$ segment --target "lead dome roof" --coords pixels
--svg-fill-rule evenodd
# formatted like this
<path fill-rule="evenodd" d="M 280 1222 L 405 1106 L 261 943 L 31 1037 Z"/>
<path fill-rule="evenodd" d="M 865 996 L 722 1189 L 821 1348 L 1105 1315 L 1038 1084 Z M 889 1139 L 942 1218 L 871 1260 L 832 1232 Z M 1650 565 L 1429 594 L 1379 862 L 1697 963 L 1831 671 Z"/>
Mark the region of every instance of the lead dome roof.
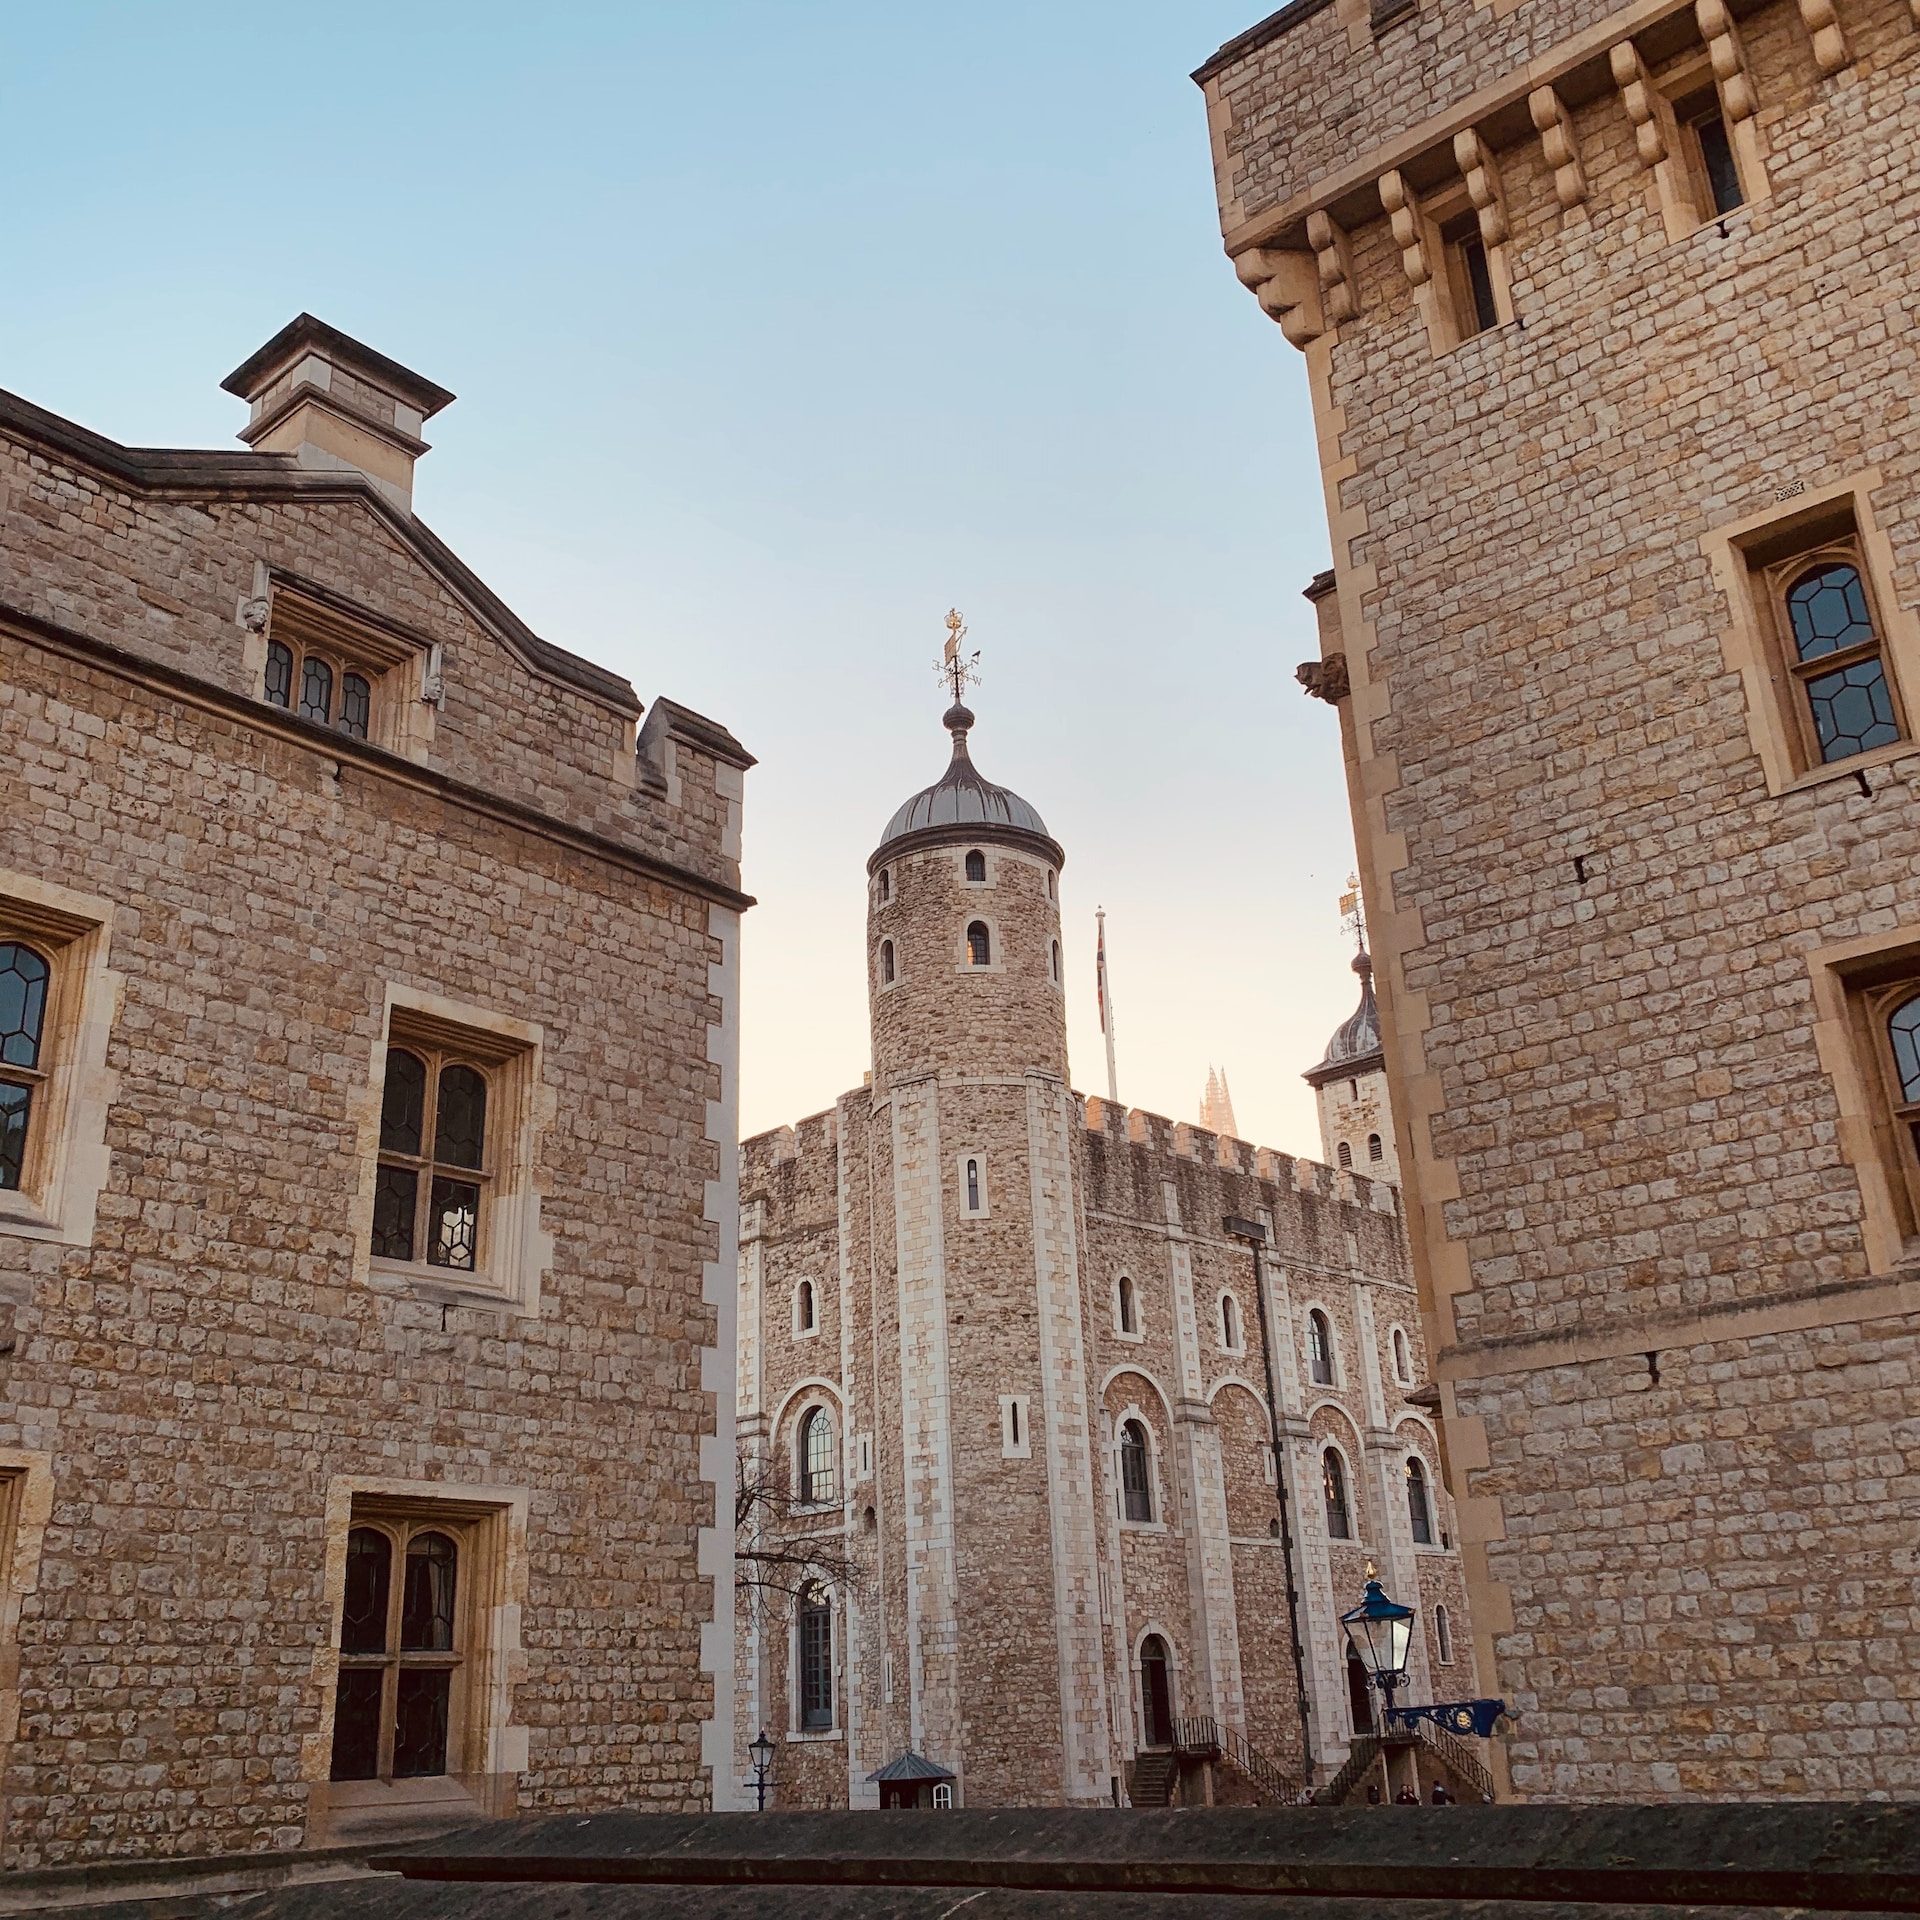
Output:
<path fill-rule="evenodd" d="M 972 762 L 967 737 L 976 720 L 971 710 L 957 702 L 943 717 L 953 742 L 951 763 L 939 780 L 905 800 L 890 818 L 870 863 L 870 869 L 888 855 L 916 845 L 931 845 L 976 838 L 1024 843 L 1059 865 L 1064 863 L 1064 852 L 1052 838 L 1036 808 L 1012 790 L 986 779 Z"/>
<path fill-rule="evenodd" d="M 1332 1080 L 1382 1068 L 1384 1060 L 1379 1011 L 1372 985 L 1372 961 L 1363 947 L 1352 962 L 1353 971 L 1361 978 L 1360 1005 L 1334 1033 L 1321 1062 L 1303 1076 L 1315 1087 Z"/>

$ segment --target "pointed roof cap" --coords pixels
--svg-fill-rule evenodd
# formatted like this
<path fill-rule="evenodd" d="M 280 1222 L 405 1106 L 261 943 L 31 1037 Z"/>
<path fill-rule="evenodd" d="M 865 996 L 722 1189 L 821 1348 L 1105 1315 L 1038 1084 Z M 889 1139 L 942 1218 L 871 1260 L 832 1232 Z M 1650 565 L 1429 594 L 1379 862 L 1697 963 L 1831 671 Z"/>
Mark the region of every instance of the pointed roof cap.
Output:
<path fill-rule="evenodd" d="M 971 710 L 957 702 L 942 717 L 952 739 L 952 760 L 940 780 L 909 798 L 894 812 L 869 863 L 870 872 L 889 856 L 914 848 L 985 838 L 1026 846 L 1059 866 L 1064 863 L 1064 852 L 1050 836 L 1038 811 L 1011 790 L 985 779 L 971 761 L 967 737 L 976 720 Z"/>
<path fill-rule="evenodd" d="M 953 1781 L 956 1777 L 951 1771 L 932 1762 L 910 1749 L 906 1749 L 885 1765 L 866 1776 L 868 1783 L 928 1781 Z"/>
<path fill-rule="evenodd" d="M 1322 1061 L 1302 1076 L 1315 1087 L 1330 1081 L 1384 1068 L 1384 1056 L 1379 1011 L 1372 984 L 1372 960 L 1363 946 L 1351 964 L 1361 983 L 1361 999 L 1356 1011 L 1334 1032 Z"/>

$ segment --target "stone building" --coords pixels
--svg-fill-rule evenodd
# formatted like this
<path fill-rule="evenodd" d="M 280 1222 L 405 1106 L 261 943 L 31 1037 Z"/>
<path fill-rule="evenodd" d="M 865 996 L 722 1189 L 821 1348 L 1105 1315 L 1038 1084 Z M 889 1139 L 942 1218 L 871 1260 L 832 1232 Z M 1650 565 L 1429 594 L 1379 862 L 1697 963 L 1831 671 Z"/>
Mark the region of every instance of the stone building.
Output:
<path fill-rule="evenodd" d="M 702 1807 L 731 1781 L 731 1541 L 714 1508 L 731 1472 L 738 845 L 744 752 L 722 728 L 662 698 L 645 715 L 628 682 L 534 635 L 412 511 L 423 425 L 452 395 L 304 315 L 224 383 L 251 407 L 242 453 L 132 448 L 0 394 L 0 1805 L 5 1865 L 266 1852 L 519 1808 Z"/>
<path fill-rule="evenodd" d="M 1030 804 L 978 774 L 969 751 L 973 714 L 955 704 L 946 774 L 898 808 L 867 865 L 872 1073 L 825 1112 L 743 1145 L 739 1380 L 740 1484 L 766 1495 L 742 1514 L 737 1762 L 762 1728 L 775 1743 L 770 1785 L 776 1805 L 1101 1803 L 1163 1800 L 1196 1753 L 1183 1792 L 1288 1799 L 1347 1759 L 1357 1710 L 1338 1613 L 1359 1600 L 1369 1562 L 1420 1611 L 1413 1697 L 1472 1695 L 1469 1634 L 1405 1253 L 1395 1187 L 1074 1094 L 1068 1084 L 1059 895 L 1063 852 Z M 1230 1214 L 1265 1229 L 1262 1259 L 1224 1228 Z"/>
<path fill-rule="evenodd" d="M 1919 1788 L 1920 1284 L 1920 827 L 1905 809 L 1920 787 L 1920 441 L 1916 441 L 1920 20 L 1909 0 L 1293 0 L 1202 67 L 1224 239 L 1238 276 L 1306 359 L 1334 564 L 1313 587 L 1322 653 L 1301 678 L 1337 707 L 1368 894 L 1412 1253 L 1442 1398 L 1484 1676 L 1518 1708 L 1511 1785 L 1535 1798 L 1912 1795 Z"/>

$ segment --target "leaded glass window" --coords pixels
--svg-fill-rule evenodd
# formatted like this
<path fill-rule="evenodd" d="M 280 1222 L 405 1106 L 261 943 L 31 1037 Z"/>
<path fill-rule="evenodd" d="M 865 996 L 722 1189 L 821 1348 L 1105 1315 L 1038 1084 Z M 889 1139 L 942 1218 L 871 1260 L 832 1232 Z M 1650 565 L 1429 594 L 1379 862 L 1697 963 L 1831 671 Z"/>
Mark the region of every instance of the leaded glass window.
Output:
<path fill-rule="evenodd" d="M 269 702 L 283 708 L 290 708 L 294 671 L 294 657 L 291 649 L 281 641 L 270 641 L 267 650 L 264 686 L 265 696 Z"/>
<path fill-rule="evenodd" d="M 1903 735 L 1865 585 L 1856 566 L 1836 557 L 1800 572 L 1785 589 L 1784 602 L 1794 653 L 1792 670 L 1800 685 L 1819 759 L 1829 763 L 1898 742 Z"/>
<path fill-rule="evenodd" d="M 803 1416 L 797 1436 L 799 1471 L 798 1497 L 802 1505 L 830 1504 L 836 1497 L 835 1447 L 832 1420 L 824 1408 L 815 1407 Z"/>
<path fill-rule="evenodd" d="M 826 1591 L 817 1584 L 809 1586 L 802 1595 L 798 1611 L 797 1632 L 799 1658 L 801 1727 L 805 1730 L 823 1730 L 833 1727 L 835 1712 L 832 1642 L 832 1606 Z"/>
<path fill-rule="evenodd" d="M 52 977 L 50 962 L 35 948 L 20 942 L 0 942 L 0 1190 L 19 1190 L 25 1182 L 34 1102 L 46 1079 L 42 1064 L 44 1027 Z"/>
<path fill-rule="evenodd" d="M 357 673 L 349 672 L 342 677 L 339 722 L 340 731 L 358 739 L 366 740 L 371 707 L 371 692 L 369 680 Z"/>
<path fill-rule="evenodd" d="M 1330 1447 L 1323 1452 L 1323 1490 L 1327 1529 L 1329 1538 L 1343 1540 L 1352 1538 L 1351 1519 L 1344 1463 L 1338 1451 Z"/>
<path fill-rule="evenodd" d="M 474 1065 L 396 1044 L 388 1052 L 374 1202 L 372 1251 L 376 1258 L 412 1261 L 468 1272 L 478 1269 L 485 1195 L 489 1180 L 486 1147 L 488 1084 L 485 1074 Z"/>
<path fill-rule="evenodd" d="M 1153 1509 L 1148 1440 L 1143 1426 L 1136 1420 L 1128 1420 L 1122 1424 L 1119 1449 L 1120 1475 L 1125 1519 L 1136 1522 L 1152 1522 Z"/>
<path fill-rule="evenodd" d="M 387 1779 L 443 1775 L 449 1770 L 449 1739 L 454 1693 L 463 1664 L 458 1585 L 459 1545 L 452 1532 L 435 1523 L 395 1520 L 354 1526 L 348 1536 L 335 1705 L 331 1775 L 336 1780 Z M 401 1579 L 392 1578 L 395 1556 L 401 1557 Z"/>
<path fill-rule="evenodd" d="M 331 720 L 334 680 L 333 668 L 323 659 L 310 654 L 304 661 L 301 672 L 299 713 L 302 718 L 325 724 Z"/>

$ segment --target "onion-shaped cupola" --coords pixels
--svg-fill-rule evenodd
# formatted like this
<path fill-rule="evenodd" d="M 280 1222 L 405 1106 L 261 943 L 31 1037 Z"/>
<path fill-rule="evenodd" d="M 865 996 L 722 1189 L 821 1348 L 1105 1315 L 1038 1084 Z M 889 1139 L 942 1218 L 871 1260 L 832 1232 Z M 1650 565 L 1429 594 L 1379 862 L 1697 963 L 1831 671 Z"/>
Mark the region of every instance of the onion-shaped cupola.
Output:
<path fill-rule="evenodd" d="M 1328 1044 L 1323 1060 L 1303 1076 L 1315 1087 L 1339 1078 L 1353 1078 L 1385 1069 L 1379 1011 L 1372 985 L 1373 966 L 1369 953 L 1362 946 L 1351 964 L 1361 983 L 1361 999 L 1354 1013 L 1337 1029 Z"/>
<path fill-rule="evenodd" d="M 869 863 L 869 872 L 902 853 L 975 839 L 1024 847 L 1060 868 L 1065 857 L 1035 807 L 1009 789 L 984 778 L 972 761 L 968 740 L 976 716 L 957 700 L 942 717 L 952 739 L 952 760 L 939 780 L 910 797 L 894 812 Z"/>

